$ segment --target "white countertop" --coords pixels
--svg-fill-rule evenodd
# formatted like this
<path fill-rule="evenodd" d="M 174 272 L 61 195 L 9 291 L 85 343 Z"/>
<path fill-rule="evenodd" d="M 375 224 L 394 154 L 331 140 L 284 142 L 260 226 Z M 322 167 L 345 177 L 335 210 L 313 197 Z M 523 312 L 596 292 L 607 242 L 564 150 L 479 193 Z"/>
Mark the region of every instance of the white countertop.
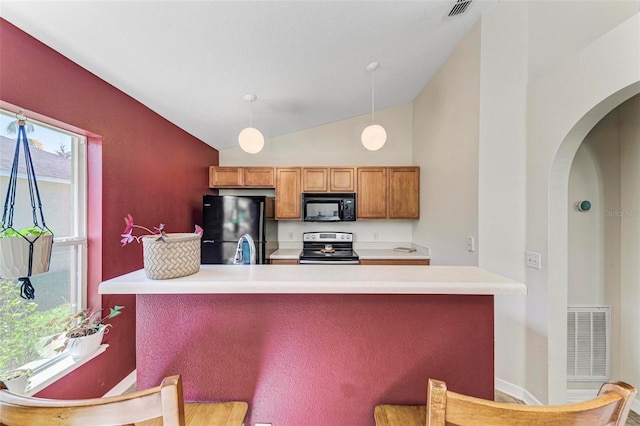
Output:
<path fill-rule="evenodd" d="M 355 249 L 360 259 L 415 259 L 413 260 L 431 259 L 428 255 L 419 251 L 411 252 L 403 252 L 395 251 L 392 249 Z M 278 249 L 269 256 L 270 259 L 278 259 L 282 260 L 291 259 L 298 259 L 301 250 L 300 248 L 292 249 L 287 248 L 285 249 Z"/>
<path fill-rule="evenodd" d="M 476 267 L 464 266 L 371 266 L 349 265 L 202 265 L 198 273 L 185 277 L 167 280 L 153 280 L 146 278 L 143 269 L 102 282 L 99 287 L 99 294 L 312 294 L 458 294 L 481 295 L 506 294 L 526 294 L 527 290 L 524 284 Z"/>
<path fill-rule="evenodd" d="M 279 249 L 275 251 L 269 255 L 269 259 L 282 259 L 286 260 L 291 259 L 298 259 L 300 253 L 302 249 L 300 248 L 294 248 L 290 249 Z"/>

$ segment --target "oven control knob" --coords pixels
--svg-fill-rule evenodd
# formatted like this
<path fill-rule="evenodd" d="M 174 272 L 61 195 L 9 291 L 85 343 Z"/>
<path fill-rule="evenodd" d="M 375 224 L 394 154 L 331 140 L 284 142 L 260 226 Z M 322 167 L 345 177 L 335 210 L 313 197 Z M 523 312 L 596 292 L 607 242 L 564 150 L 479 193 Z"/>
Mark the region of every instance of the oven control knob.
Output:
<path fill-rule="evenodd" d="M 314 239 L 316 238 L 316 235 L 312 235 L 311 238 Z"/>
<path fill-rule="evenodd" d="M 345 239 L 345 235 L 341 235 L 341 239 Z"/>

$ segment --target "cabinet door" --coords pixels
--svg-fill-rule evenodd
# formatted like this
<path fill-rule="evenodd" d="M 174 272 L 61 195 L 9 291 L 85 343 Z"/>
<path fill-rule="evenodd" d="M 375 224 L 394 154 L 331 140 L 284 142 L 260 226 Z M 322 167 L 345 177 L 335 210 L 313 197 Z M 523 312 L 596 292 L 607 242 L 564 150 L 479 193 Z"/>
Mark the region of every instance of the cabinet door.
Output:
<path fill-rule="evenodd" d="M 328 192 L 328 172 L 327 168 L 302 168 L 302 192 Z"/>
<path fill-rule="evenodd" d="M 210 166 L 209 171 L 209 187 L 214 188 L 230 187 L 233 188 L 241 187 L 243 184 L 243 169 L 239 167 L 230 167 Z"/>
<path fill-rule="evenodd" d="M 388 210 L 390 219 L 419 219 L 419 167 L 389 167 L 388 172 L 389 185 L 388 188 Z"/>
<path fill-rule="evenodd" d="M 357 170 L 357 219 L 385 219 L 387 215 L 387 169 L 383 167 L 359 167 Z"/>
<path fill-rule="evenodd" d="M 248 188 L 273 188 L 275 184 L 275 172 L 273 167 L 248 167 L 244 169 L 244 186 Z"/>
<path fill-rule="evenodd" d="M 298 264 L 298 260 L 296 259 L 272 259 L 270 262 L 271 264 L 276 265 L 296 265 Z"/>
<path fill-rule="evenodd" d="M 301 168 L 276 168 L 276 219 L 301 219 Z"/>
<path fill-rule="evenodd" d="M 351 167 L 352 168 L 330 168 L 329 172 L 330 174 L 330 180 L 329 191 L 334 192 L 355 192 L 356 188 L 355 180 L 355 168 Z"/>

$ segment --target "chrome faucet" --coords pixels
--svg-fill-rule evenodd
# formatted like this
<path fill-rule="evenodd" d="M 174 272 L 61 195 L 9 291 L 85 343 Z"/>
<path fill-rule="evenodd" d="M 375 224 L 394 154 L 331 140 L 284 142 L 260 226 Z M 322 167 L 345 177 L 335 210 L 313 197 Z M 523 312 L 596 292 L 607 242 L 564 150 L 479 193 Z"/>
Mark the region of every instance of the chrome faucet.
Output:
<path fill-rule="evenodd" d="M 255 243 L 252 237 L 248 234 L 243 234 L 239 239 L 233 264 L 256 264 L 256 250 Z"/>

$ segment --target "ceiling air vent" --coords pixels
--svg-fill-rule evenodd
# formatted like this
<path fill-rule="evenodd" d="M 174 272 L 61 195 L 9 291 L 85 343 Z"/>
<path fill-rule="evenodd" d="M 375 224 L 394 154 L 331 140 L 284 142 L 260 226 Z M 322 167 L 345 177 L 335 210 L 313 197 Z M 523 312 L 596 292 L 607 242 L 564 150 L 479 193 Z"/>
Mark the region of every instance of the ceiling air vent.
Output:
<path fill-rule="evenodd" d="M 450 17 L 454 17 L 462 14 L 466 11 L 472 0 L 456 0 L 456 1 L 452 8 L 448 14 L 447 16 Z"/>

